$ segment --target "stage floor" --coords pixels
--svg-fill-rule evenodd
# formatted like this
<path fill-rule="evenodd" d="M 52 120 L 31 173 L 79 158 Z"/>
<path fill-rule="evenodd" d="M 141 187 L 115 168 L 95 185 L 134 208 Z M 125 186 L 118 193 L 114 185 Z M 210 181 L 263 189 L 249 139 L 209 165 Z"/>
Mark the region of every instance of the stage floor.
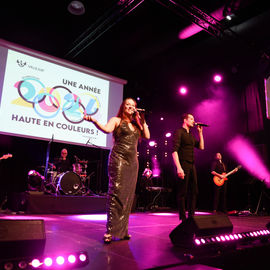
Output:
<path fill-rule="evenodd" d="M 0 219 L 23 219 L 27 220 L 32 219 L 40 219 L 44 220 L 46 235 L 46 241 L 44 254 L 52 256 L 61 253 L 83 251 L 87 251 L 89 258 L 89 264 L 81 269 L 114 269 L 121 270 L 127 269 L 129 270 L 138 269 L 223 269 L 224 268 L 202 263 L 200 259 L 196 260 L 196 254 L 193 260 L 189 253 L 188 257 L 180 248 L 173 246 L 170 240 L 169 235 L 172 230 L 179 225 L 178 215 L 172 211 L 167 212 L 157 212 L 131 213 L 130 220 L 129 232 L 133 237 L 129 240 L 114 241 L 108 245 L 104 244 L 102 238 L 105 231 L 106 219 L 106 214 L 62 215 L 7 215 L 1 214 Z M 267 224 L 270 220 L 270 216 L 234 216 L 228 216 L 233 225 L 233 232 L 243 232 L 260 229 L 265 229 Z M 239 265 L 228 269 L 242 269 Z M 196 215 L 210 214 L 209 213 L 197 212 Z M 254 261 L 255 266 L 259 265 Z M 237 253 L 232 256 L 237 257 Z M 269 269 L 269 264 L 268 267 L 264 269 Z"/>

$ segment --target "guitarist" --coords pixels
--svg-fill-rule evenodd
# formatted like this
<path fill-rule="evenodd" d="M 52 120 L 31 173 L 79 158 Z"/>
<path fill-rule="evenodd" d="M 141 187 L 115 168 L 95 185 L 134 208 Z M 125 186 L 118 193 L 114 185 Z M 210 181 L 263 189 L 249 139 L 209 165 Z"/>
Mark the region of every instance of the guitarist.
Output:
<path fill-rule="evenodd" d="M 220 210 L 225 213 L 227 213 L 227 204 L 226 200 L 227 192 L 227 181 L 224 181 L 224 184 L 220 186 L 214 184 L 214 194 L 213 209 L 214 213 L 217 212 L 220 203 Z M 215 159 L 212 163 L 211 170 L 211 174 L 220 178 L 221 179 L 225 179 L 226 170 L 226 166 L 222 160 L 222 156 L 219 152 L 215 154 Z"/>

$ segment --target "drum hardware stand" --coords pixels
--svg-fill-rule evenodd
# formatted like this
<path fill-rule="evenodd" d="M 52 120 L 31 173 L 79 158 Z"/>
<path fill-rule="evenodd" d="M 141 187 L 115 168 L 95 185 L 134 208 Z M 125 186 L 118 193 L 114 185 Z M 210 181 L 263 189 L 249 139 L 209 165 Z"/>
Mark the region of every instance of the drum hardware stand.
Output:
<path fill-rule="evenodd" d="M 89 187 L 89 184 L 90 178 L 93 174 L 94 175 L 95 172 L 90 173 L 87 177 L 82 177 L 82 187 L 81 185 L 82 196 L 85 196 L 90 195 L 95 193 L 92 191 L 91 190 Z M 88 174 L 86 172 L 86 170 L 85 168 L 84 175 Z M 87 180 L 88 180 L 87 182 L 87 186 L 85 185 L 86 181 Z"/>
<path fill-rule="evenodd" d="M 269 201 L 270 199 L 270 198 L 263 189 L 264 187 L 262 186 L 261 189 L 260 195 L 259 198 L 257 205 L 256 210 L 254 214 L 257 215 L 258 213 L 258 211 L 260 207 L 263 196 L 267 198 Z M 265 180 L 262 180 L 262 184 L 260 185 L 263 185 L 263 184 Z M 263 210 L 265 210 L 264 207 Z"/>

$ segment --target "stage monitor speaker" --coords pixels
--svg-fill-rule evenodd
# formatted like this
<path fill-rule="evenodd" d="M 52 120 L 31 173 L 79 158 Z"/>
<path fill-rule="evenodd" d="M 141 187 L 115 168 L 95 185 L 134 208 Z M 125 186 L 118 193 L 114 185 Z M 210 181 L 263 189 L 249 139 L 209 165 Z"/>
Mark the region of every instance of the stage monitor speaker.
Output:
<path fill-rule="evenodd" d="M 177 246 L 189 248 L 193 247 L 193 241 L 195 237 L 202 236 L 207 236 L 226 233 L 231 233 L 233 229 L 233 226 L 228 216 L 226 215 L 200 215 L 196 216 L 190 217 L 185 221 L 178 225 L 169 235 L 172 243 Z"/>
<path fill-rule="evenodd" d="M 45 235 L 44 220 L 16 220 L 0 219 L 0 259 L 8 259 L 13 258 L 35 256 L 39 256 L 43 255 L 46 239 Z"/>

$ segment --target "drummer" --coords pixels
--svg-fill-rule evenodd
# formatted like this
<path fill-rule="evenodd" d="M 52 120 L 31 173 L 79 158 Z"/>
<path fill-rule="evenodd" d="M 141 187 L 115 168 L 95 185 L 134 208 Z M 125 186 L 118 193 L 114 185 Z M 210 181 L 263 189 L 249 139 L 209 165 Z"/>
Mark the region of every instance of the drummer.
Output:
<path fill-rule="evenodd" d="M 54 164 L 55 168 L 58 174 L 59 173 L 60 173 L 68 171 L 72 171 L 72 166 L 70 161 L 67 156 L 68 156 L 68 152 L 66 148 L 63 148 L 61 151 L 61 155 L 60 157 L 55 159 Z"/>

